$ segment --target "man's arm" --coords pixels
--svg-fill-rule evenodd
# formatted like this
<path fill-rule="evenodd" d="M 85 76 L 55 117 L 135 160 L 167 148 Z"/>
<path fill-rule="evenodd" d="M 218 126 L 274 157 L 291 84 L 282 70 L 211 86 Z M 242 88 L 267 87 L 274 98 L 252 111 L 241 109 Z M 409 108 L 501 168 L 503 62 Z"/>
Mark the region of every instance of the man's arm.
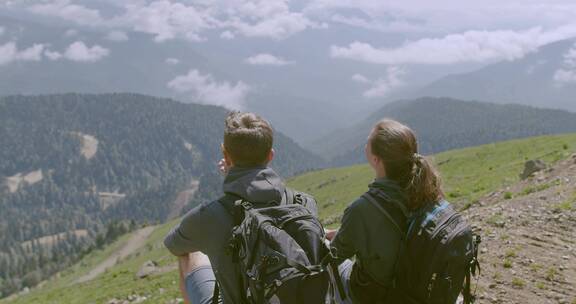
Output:
<path fill-rule="evenodd" d="M 332 241 L 336 234 L 337 234 L 338 230 L 339 229 L 325 229 L 325 233 L 326 237 L 327 240 Z"/>
<path fill-rule="evenodd" d="M 208 211 L 205 205 L 201 205 L 194 208 L 187 213 L 179 224 L 171 230 L 169 234 L 165 237 L 164 242 L 165 247 L 175 256 L 182 256 L 192 252 L 201 251 L 205 250 L 209 240 L 207 240 L 208 236 L 211 225 Z"/>
<path fill-rule="evenodd" d="M 209 209 L 209 204 L 201 204 L 188 212 L 183 218 L 179 225 L 173 228 L 171 232 L 165 237 L 164 242 L 165 247 L 173 254 L 176 256 L 182 256 L 192 252 L 201 251 L 205 251 L 206 246 L 210 245 L 209 232 L 214 225 L 213 218 Z M 217 165 L 220 172 L 225 175 L 230 168 L 226 161 L 223 158 Z"/>
<path fill-rule="evenodd" d="M 186 289 L 185 279 L 187 275 L 189 272 L 185 271 L 188 269 L 189 261 L 189 257 L 188 255 L 184 255 L 182 256 L 178 256 L 179 278 L 180 276 L 179 285 L 181 294 L 184 300 L 184 304 L 190 304 L 189 298 Z"/>
<path fill-rule="evenodd" d="M 199 268 L 203 266 L 209 266 L 210 264 L 209 258 L 204 254 L 200 252 L 195 252 L 187 254 L 178 257 L 178 261 L 180 281 L 180 290 L 184 300 L 184 304 L 190 304 L 189 299 L 186 288 L 186 278 L 188 274 Z"/>

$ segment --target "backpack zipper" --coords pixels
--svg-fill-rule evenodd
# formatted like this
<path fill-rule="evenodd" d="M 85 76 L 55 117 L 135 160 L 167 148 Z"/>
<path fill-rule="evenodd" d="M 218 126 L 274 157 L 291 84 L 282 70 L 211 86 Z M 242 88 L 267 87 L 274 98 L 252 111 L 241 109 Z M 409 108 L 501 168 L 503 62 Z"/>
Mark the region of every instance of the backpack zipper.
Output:
<path fill-rule="evenodd" d="M 431 234 L 431 239 L 433 239 L 437 237 L 439 233 L 440 233 L 448 226 L 459 219 L 461 216 L 457 213 L 455 213 L 452 215 L 439 226 L 435 229 L 434 228 L 435 232 L 432 236 Z"/>

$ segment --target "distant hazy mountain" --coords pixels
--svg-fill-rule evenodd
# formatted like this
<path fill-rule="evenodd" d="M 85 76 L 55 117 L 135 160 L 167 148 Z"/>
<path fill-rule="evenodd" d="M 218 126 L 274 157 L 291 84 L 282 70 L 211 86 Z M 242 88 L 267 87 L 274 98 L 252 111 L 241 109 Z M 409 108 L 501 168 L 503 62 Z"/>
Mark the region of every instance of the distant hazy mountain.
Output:
<path fill-rule="evenodd" d="M 46 50 L 63 53 L 72 43 L 80 41 L 88 47 L 99 46 L 108 50 L 108 55 L 95 62 L 60 59 L 52 60 L 45 56 L 39 61 L 14 61 L 0 66 L 0 95 L 26 94 L 91 93 L 103 93 L 134 92 L 148 95 L 175 98 L 184 102 L 201 103 L 192 92 L 178 92 L 168 87 L 168 83 L 179 76 L 185 75 L 191 70 L 196 70 L 202 75 L 211 77 L 215 84 L 227 83 L 233 86 L 240 81 L 250 87 L 242 109 L 265 114 L 283 132 L 300 143 L 308 142 L 326 132 L 326 126 L 339 128 L 349 126 L 350 113 L 360 113 L 368 107 L 368 102 L 358 102 L 360 89 L 350 78 L 355 72 L 370 71 L 377 74 L 381 67 L 372 65 L 358 65 L 352 62 L 333 60 L 328 53 L 329 45 L 335 41 L 342 43 L 348 41 L 341 36 L 363 35 L 349 29 L 317 30 L 284 40 L 235 39 L 225 40 L 215 35 L 206 41 L 196 42 L 177 40 L 154 42 L 151 35 L 134 32 L 126 32 L 126 41 L 113 41 L 107 38 L 110 33 L 94 29 L 51 22 L 18 19 L 0 15 L 0 27 L 4 27 L 4 32 L 0 37 L 0 45 L 14 41 L 20 51 L 38 43 L 45 45 Z M 269 53 L 285 59 L 287 63 L 282 66 L 249 64 L 245 59 L 261 53 Z"/>
<path fill-rule="evenodd" d="M 374 123 L 384 118 L 392 118 L 407 124 L 415 130 L 418 135 L 421 152 L 427 154 L 458 148 L 523 137 L 570 132 L 576 132 L 576 114 L 560 110 L 542 109 L 519 105 L 501 105 L 490 103 L 457 100 L 448 98 L 422 98 L 417 100 L 405 101 L 399 101 L 385 106 L 359 124 L 351 128 L 340 130 L 318 141 L 317 152 L 334 160 L 335 165 L 343 165 L 364 162 L 364 155 L 363 150 L 366 139 Z"/>
<path fill-rule="evenodd" d="M 0 256 L 9 255 L 10 268 L 0 267 L 0 278 L 20 279 L 29 274 L 37 280 L 53 273 L 82 254 L 110 222 L 121 220 L 133 220 L 138 223 L 163 221 L 170 216 L 175 216 L 198 202 L 216 198 L 220 191 L 222 177 L 217 171 L 216 165 L 221 156 L 220 146 L 227 110 L 220 107 L 184 103 L 135 94 L 68 94 L 37 96 L 14 96 L 0 98 Z M 304 150 L 289 138 L 277 132 L 275 139 L 276 158 L 271 166 L 286 176 L 321 166 L 319 158 Z M 27 249 L 25 244 L 32 246 L 34 250 Z"/>
<path fill-rule="evenodd" d="M 479 100 L 500 103 L 513 103 L 548 108 L 555 108 L 576 111 L 576 40 L 572 39 L 555 43 L 542 47 L 538 51 L 518 60 L 501 62 L 487 66 L 477 71 L 465 74 L 456 74 L 445 77 L 412 94 L 413 97 L 427 96 L 446 97 L 468 100 Z M 562 71 L 572 71 L 572 81 L 563 81 Z"/>

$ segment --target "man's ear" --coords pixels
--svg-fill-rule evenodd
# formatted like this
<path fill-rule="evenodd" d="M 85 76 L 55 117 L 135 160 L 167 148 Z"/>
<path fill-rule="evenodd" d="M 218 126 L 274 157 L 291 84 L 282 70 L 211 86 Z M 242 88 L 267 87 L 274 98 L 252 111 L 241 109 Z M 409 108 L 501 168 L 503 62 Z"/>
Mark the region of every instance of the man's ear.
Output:
<path fill-rule="evenodd" d="M 273 149 L 271 149 L 268 155 L 267 159 L 267 163 L 273 162 L 272 161 L 274 158 L 275 154 L 275 150 Z"/>
<path fill-rule="evenodd" d="M 223 157 L 228 167 L 232 167 L 233 166 L 233 162 L 232 159 L 226 149 L 223 143 L 221 144 L 221 148 L 223 155 Z"/>

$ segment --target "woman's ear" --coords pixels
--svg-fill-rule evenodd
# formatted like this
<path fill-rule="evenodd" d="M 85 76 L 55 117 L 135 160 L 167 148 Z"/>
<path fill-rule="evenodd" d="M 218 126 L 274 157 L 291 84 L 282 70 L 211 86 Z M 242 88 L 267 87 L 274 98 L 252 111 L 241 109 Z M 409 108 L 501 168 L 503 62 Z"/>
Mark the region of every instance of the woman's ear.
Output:
<path fill-rule="evenodd" d="M 272 148 L 269 153 L 267 159 L 267 163 L 273 162 L 271 161 L 274 159 L 275 155 L 275 150 Z"/>
<path fill-rule="evenodd" d="M 365 156 L 369 164 L 375 167 L 377 166 L 380 159 L 375 155 L 372 152 L 370 145 L 367 143 L 365 146 Z"/>

